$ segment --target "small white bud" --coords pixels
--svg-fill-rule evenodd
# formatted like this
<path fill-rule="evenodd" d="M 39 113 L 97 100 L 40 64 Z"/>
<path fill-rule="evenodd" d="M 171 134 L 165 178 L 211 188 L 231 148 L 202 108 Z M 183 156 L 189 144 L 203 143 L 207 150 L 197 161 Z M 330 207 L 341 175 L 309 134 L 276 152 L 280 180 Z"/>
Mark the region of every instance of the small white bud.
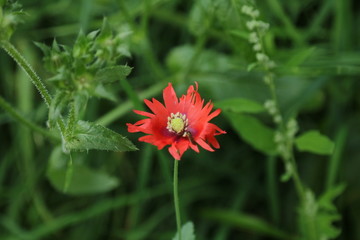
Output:
<path fill-rule="evenodd" d="M 258 43 L 259 41 L 259 39 L 256 33 L 257 32 L 252 32 L 251 34 L 250 32 L 249 38 L 249 42 L 252 43 Z"/>
<path fill-rule="evenodd" d="M 249 21 L 247 21 L 246 24 L 247 28 L 251 31 L 257 27 L 257 21 L 253 20 Z"/>
<path fill-rule="evenodd" d="M 253 13 L 253 8 L 252 7 L 248 5 L 244 5 L 241 10 L 244 14 L 251 16 L 252 11 Z"/>
<path fill-rule="evenodd" d="M 256 9 L 252 11 L 250 15 L 251 15 L 251 17 L 255 18 L 259 17 L 260 14 L 258 10 Z"/>
<path fill-rule="evenodd" d="M 256 59 L 260 62 L 265 62 L 269 60 L 269 58 L 266 54 L 262 53 L 256 53 Z"/>
<path fill-rule="evenodd" d="M 264 104 L 264 107 L 267 109 L 274 108 L 275 106 L 275 104 L 273 100 L 266 100 Z"/>
<path fill-rule="evenodd" d="M 256 51 L 261 51 L 262 48 L 260 43 L 256 43 L 255 45 L 254 43 L 253 50 Z"/>

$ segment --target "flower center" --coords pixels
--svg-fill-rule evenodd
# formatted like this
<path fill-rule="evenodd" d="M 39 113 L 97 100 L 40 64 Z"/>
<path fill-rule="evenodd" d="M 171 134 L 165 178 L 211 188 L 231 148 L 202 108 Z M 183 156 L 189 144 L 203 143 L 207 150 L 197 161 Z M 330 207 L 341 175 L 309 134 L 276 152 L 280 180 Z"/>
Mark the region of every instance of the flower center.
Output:
<path fill-rule="evenodd" d="M 176 134 L 185 136 L 186 134 L 187 129 L 188 125 L 188 120 L 185 114 L 182 114 L 178 112 L 175 114 L 171 113 L 170 117 L 168 117 L 167 128 L 170 132 L 176 133 Z"/>

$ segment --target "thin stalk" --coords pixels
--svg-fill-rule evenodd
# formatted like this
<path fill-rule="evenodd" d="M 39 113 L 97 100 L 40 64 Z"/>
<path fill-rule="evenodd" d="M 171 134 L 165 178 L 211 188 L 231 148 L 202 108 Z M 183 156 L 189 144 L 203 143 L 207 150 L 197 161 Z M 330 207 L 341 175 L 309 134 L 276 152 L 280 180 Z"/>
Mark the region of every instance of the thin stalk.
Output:
<path fill-rule="evenodd" d="M 330 159 L 330 163 L 328 165 L 326 183 L 326 190 L 330 190 L 335 184 L 339 173 L 341 161 L 341 157 L 345 149 L 345 146 L 348 133 L 348 129 L 346 125 L 340 127 L 335 138 L 335 149 Z"/>
<path fill-rule="evenodd" d="M 177 230 L 179 238 L 178 240 L 182 240 L 181 235 L 181 220 L 179 203 L 178 188 L 178 162 L 180 161 L 175 159 L 174 162 L 174 169 L 173 184 L 174 198 L 174 202 L 176 218 Z"/>
<path fill-rule="evenodd" d="M 291 154 L 291 158 L 287 161 L 289 161 L 292 167 L 292 176 L 295 186 L 296 190 L 301 201 L 301 202 L 305 200 L 305 192 L 303 184 L 301 180 L 298 172 L 297 167 L 295 160 L 295 159 L 292 153 Z"/>
<path fill-rule="evenodd" d="M 13 108 L 7 101 L 0 96 L 0 107 L 1 107 L 14 118 L 14 119 L 23 124 L 34 131 L 39 133 L 51 139 L 56 141 L 60 141 L 61 139 L 57 136 L 53 134 L 52 134 L 47 130 L 41 127 L 30 121 Z"/>

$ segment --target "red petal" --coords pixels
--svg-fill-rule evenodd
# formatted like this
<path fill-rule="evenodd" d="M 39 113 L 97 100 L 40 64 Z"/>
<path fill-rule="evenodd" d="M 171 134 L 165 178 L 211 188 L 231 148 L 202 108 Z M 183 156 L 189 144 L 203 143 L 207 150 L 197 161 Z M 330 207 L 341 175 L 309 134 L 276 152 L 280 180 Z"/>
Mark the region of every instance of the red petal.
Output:
<path fill-rule="evenodd" d="M 207 118 L 207 121 L 209 121 L 220 114 L 221 113 L 221 109 L 216 109 L 215 111 L 210 114 Z"/>
<path fill-rule="evenodd" d="M 149 117 L 153 117 L 155 115 L 151 113 L 138 110 L 133 110 L 135 113 L 143 116 Z"/>
<path fill-rule="evenodd" d="M 191 148 L 193 150 L 198 153 L 199 153 L 199 149 L 197 145 L 195 144 L 190 143 L 189 145 Z"/>
<path fill-rule="evenodd" d="M 189 147 L 190 142 L 187 139 L 183 138 L 182 138 L 178 141 L 173 143 L 169 149 L 170 154 L 177 160 L 180 160 L 183 154 Z"/>
<path fill-rule="evenodd" d="M 147 135 L 140 137 L 138 140 L 140 141 L 149 143 L 158 147 L 159 151 L 160 150 L 165 146 L 169 144 L 167 141 L 164 141 L 158 138 L 153 135 Z"/>
<path fill-rule="evenodd" d="M 199 138 L 196 140 L 197 143 L 206 150 L 211 151 L 215 151 L 210 147 L 211 146 L 207 144 L 203 139 Z"/>
<path fill-rule="evenodd" d="M 209 135 L 207 138 L 207 141 L 215 148 L 220 148 L 220 146 L 217 140 L 216 139 L 213 135 Z"/>
<path fill-rule="evenodd" d="M 144 99 L 145 104 L 149 107 L 152 112 L 159 117 L 161 117 L 165 115 L 167 115 L 167 110 L 162 103 L 161 103 L 157 100 L 153 98 L 152 101 L 150 101 L 146 99 Z"/>
<path fill-rule="evenodd" d="M 143 119 L 133 124 L 127 123 L 129 133 L 130 132 L 142 132 L 151 134 L 152 132 L 151 123 L 150 125 L 151 121 L 150 119 Z"/>
<path fill-rule="evenodd" d="M 173 156 L 175 160 L 180 160 L 180 157 L 179 152 L 175 146 L 174 142 L 168 149 L 169 153 Z"/>
<path fill-rule="evenodd" d="M 178 99 L 175 92 L 173 87 L 171 83 L 169 83 L 167 87 L 164 89 L 163 93 L 163 97 L 165 105 L 165 106 L 170 113 L 176 111 L 176 108 L 178 103 Z"/>

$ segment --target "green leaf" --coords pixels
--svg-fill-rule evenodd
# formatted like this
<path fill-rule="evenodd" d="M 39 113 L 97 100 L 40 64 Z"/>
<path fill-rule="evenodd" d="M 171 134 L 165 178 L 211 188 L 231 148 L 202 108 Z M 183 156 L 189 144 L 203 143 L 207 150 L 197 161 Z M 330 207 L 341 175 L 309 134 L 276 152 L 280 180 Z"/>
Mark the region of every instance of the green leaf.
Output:
<path fill-rule="evenodd" d="M 89 57 L 88 54 L 88 49 L 90 45 L 90 39 L 88 39 L 82 31 L 80 31 L 76 40 L 74 44 L 72 53 L 74 58 L 81 58 L 81 59 Z"/>
<path fill-rule="evenodd" d="M 225 111 L 229 111 L 237 113 L 257 113 L 264 112 L 265 110 L 262 104 L 259 104 L 258 102 L 251 100 L 243 98 L 235 98 L 231 99 L 228 99 L 216 102 L 215 101 L 215 106 Z"/>
<path fill-rule="evenodd" d="M 79 91 L 74 97 L 74 101 L 75 111 L 76 115 L 81 119 L 81 118 L 84 114 L 87 106 L 87 104 L 89 97 L 86 91 Z"/>
<path fill-rule="evenodd" d="M 249 37 L 249 32 L 247 31 L 236 30 L 232 30 L 228 32 L 230 33 L 230 34 L 238 37 L 242 39 L 243 40 L 248 41 Z"/>
<path fill-rule="evenodd" d="M 267 235 L 272 237 L 275 239 L 282 239 L 286 240 L 295 239 L 291 235 L 273 226 L 261 219 L 247 214 L 235 212 L 231 210 L 215 209 L 210 209 L 203 212 L 204 217 L 214 220 L 220 223 L 232 226 L 259 234 L 263 235 Z"/>
<path fill-rule="evenodd" d="M 103 21 L 101 29 L 99 34 L 96 39 L 96 41 L 104 42 L 105 41 L 112 38 L 113 34 L 110 26 L 107 20 L 107 18 L 104 18 Z"/>
<path fill-rule="evenodd" d="M 70 155 L 65 155 L 62 151 L 60 146 L 54 149 L 50 159 L 47 171 L 47 177 L 53 187 L 59 191 L 64 193 L 64 186 L 66 185 L 66 181 L 68 180 L 66 192 L 67 194 L 76 195 L 92 194 L 96 194 L 109 191 L 113 189 L 119 185 L 118 179 L 103 172 L 97 171 L 89 168 L 85 165 L 81 164 L 81 162 L 74 164 L 72 171 L 73 173 L 70 179 L 67 179 L 68 170 L 67 168 Z"/>
<path fill-rule="evenodd" d="M 117 100 L 116 95 L 112 92 L 104 87 L 102 84 L 98 84 L 95 88 L 96 89 L 91 90 L 91 94 L 94 96 L 110 100 L 116 102 Z"/>
<path fill-rule="evenodd" d="M 305 49 L 300 49 L 293 53 L 286 64 L 285 63 L 286 67 L 293 67 L 298 66 L 305 62 L 311 55 L 313 55 L 316 49 L 315 47 L 309 47 Z"/>
<path fill-rule="evenodd" d="M 194 226 L 192 222 L 188 222 L 184 224 L 181 229 L 181 240 L 195 240 L 194 227 Z M 179 240 L 179 233 L 175 233 L 177 234 L 171 239 L 174 240 Z"/>
<path fill-rule="evenodd" d="M 188 22 L 188 27 L 192 34 L 199 36 L 205 33 L 209 27 L 211 23 L 211 15 L 213 12 L 214 7 L 213 6 L 212 2 L 208 0 L 198 0 L 200 1 L 196 1 L 190 12 Z"/>
<path fill-rule="evenodd" d="M 35 45 L 39 48 L 40 48 L 44 55 L 49 55 L 51 50 L 50 47 L 49 47 L 45 44 L 38 42 L 34 42 Z"/>
<path fill-rule="evenodd" d="M 204 50 L 199 53 L 196 52 L 196 47 L 189 45 L 183 45 L 173 49 L 168 55 L 166 59 L 166 64 L 171 71 L 176 72 L 180 71 L 189 67 L 189 64 L 192 64 L 194 69 L 197 73 L 201 72 L 206 73 L 211 73 L 210 76 L 220 72 L 227 73 L 237 67 L 239 64 L 238 62 L 230 58 L 224 54 L 216 51 L 210 50 Z M 196 56 L 196 61 L 194 61 L 194 56 Z M 198 77 L 198 75 L 195 76 Z"/>
<path fill-rule="evenodd" d="M 79 120 L 75 127 L 74 134 L 66 139 L 65 143 L 65 147 L 69 150 L 80 150 L 85 151 L 92 149 L 103 150 L 116 151 L 120 152 L 125 151 L 133 151 L 137 149 L 127 138 L 107 128 L 98 124 L 93 123 Z"/>
<path fill-rule="evenodd" d="M 329 155 L 333 153 L 334 147 L 334 143 L 327 137 L 321 134 L 317 131 L 316 130 L 312 130 L 307 132 L 306 132 L 300 136 L 295 139 L 295 144 L 299 151 L 305 151 L 314 153 L 319 154 Z"/>
<path fill-rule="evenodd" d="M 56 126 L 56 121 L 60 119 L 61 115 L 68 106 L 70 99 L 68 94 L 65 93 L 67 92 L 61 91 L 57 91 L 53 100 L 51 103 L 49 110 L 49 121 L 48 123 L 50 127 L 52 127 Z"/>
<path fill-rule="evenodd" d="M 247 115 L 228 112 L 226 115 L 229 119 L 231 123 L 234 128 L 242 138 L 246 142 L 256 149 L 268 155 L 275 155 L 277 151 L 276 150 L 276 146 L 274 140 L 274 130 L 266 126 L 256 118 L 252 116 Z"/>
<path fill-rule="evenodd" d="M 259 63 L 257 62 L 252 62 L 254 63 L 250 63 L 247 67 L 247 71 L 249 72 L 253 70 L 253 69 L 259 65 Z"/>
<path fill-rule="evenodd" d="M 131 67 L 124 65 L 119 65 L 121 66 L 116 66 L 103 68 L 98 71 L 97 72 L 95 76 L 94 81 L 104 83 L 110 83 L 123 80 L 124 79 L 129 75 L 132 69 Z"/>

